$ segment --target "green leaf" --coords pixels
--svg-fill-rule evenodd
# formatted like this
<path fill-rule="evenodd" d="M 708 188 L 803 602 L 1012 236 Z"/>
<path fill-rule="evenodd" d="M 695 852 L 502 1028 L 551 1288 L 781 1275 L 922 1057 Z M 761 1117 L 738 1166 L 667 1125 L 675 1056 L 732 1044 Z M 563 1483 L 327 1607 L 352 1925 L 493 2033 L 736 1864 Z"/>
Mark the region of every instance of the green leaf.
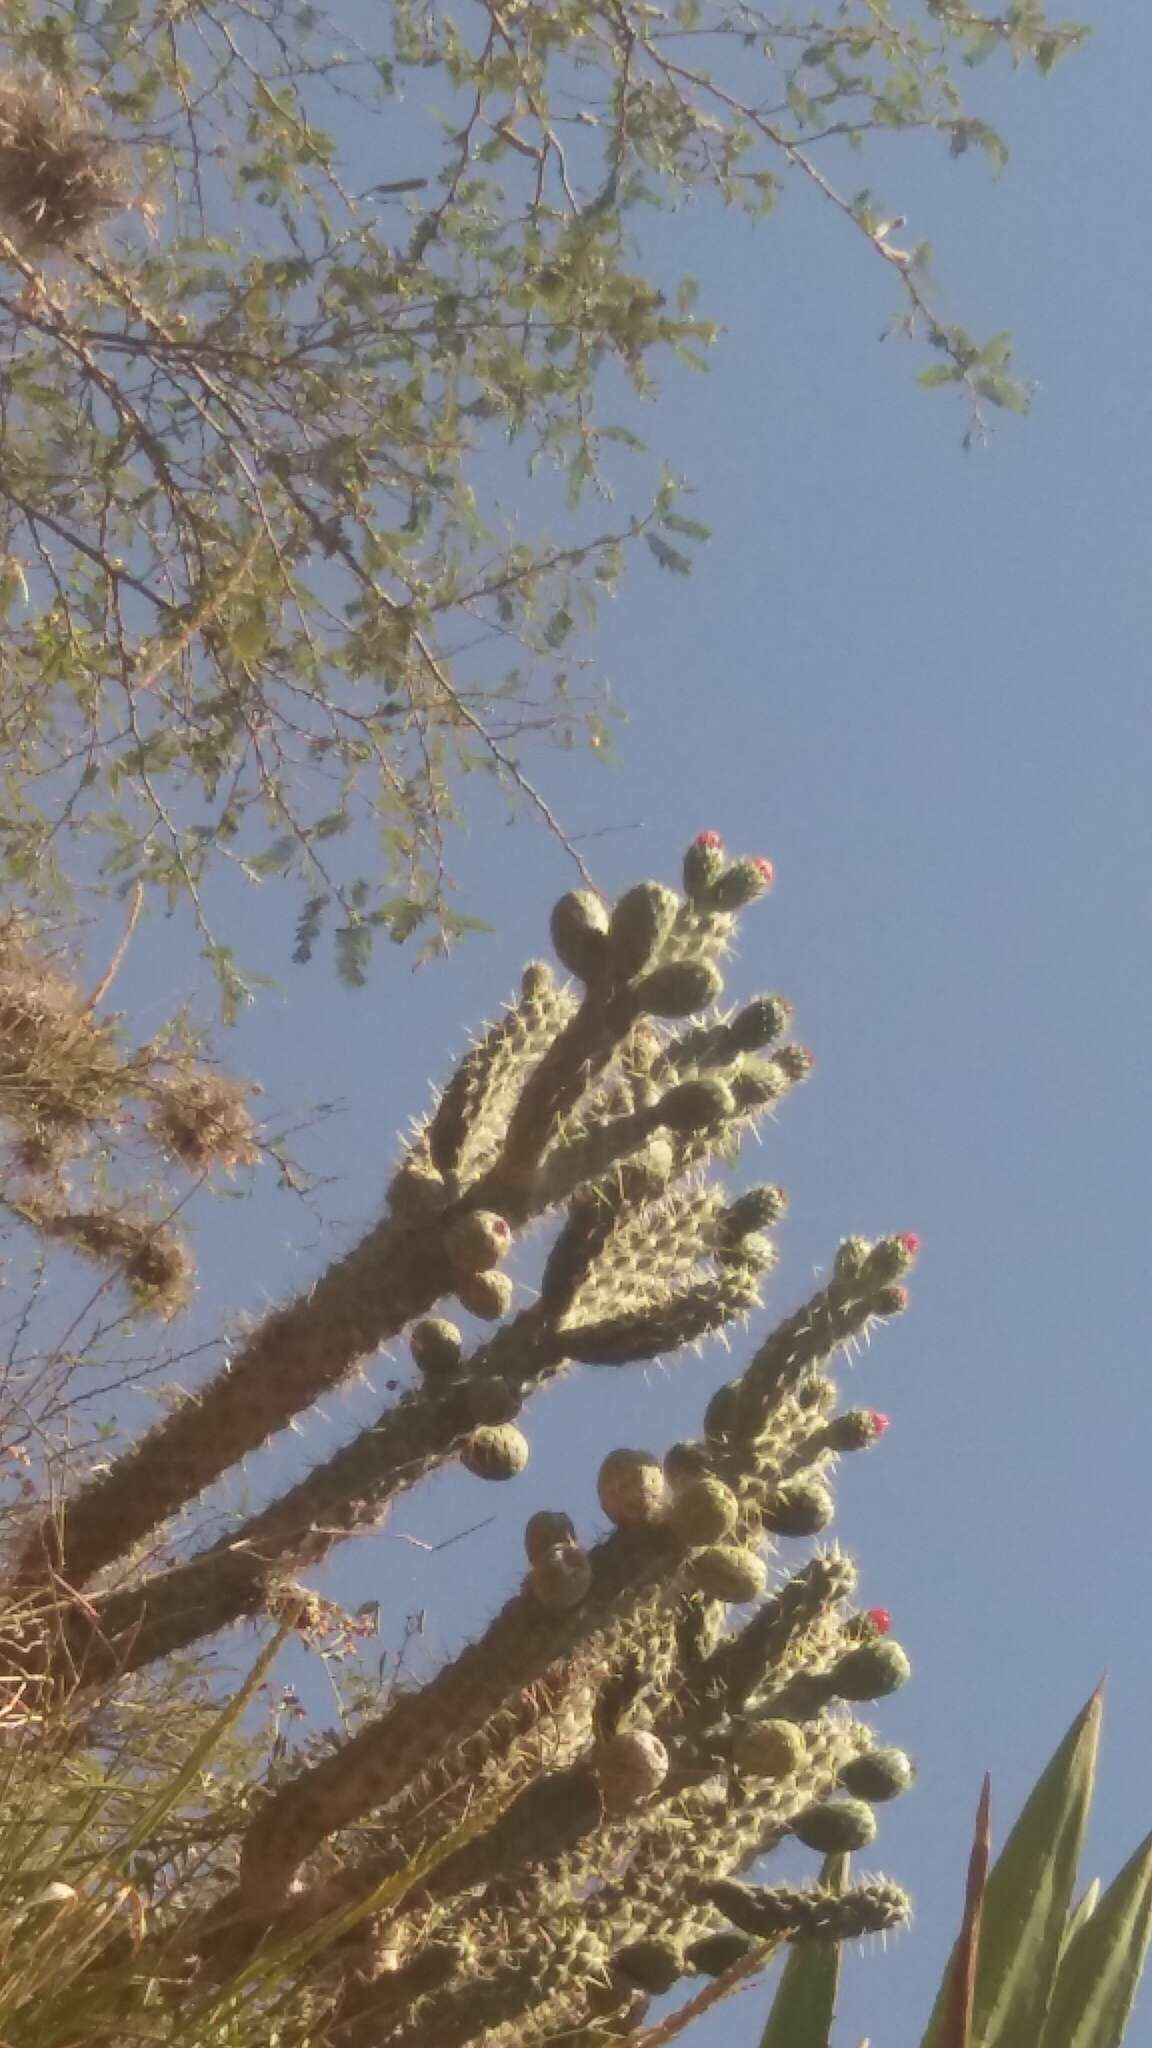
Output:
<path fill-rule="evenodd" d="M 1099 1879 L 1094 1879 L 1086 1890 L 1068 1918 L 1062 1942 L 1061 1955 L 1065 1953 L 1070 1943 L 1079 1931 L 1081 1927 L 1096 1909 L 1100 1898 L 1102 1887 Z"/>
<path fill-rule="evenodd" d="M 1039 2048 L 1120 2048 L 1144 1966 L 1152 1930 L 1152 1835 L 1147 1837 L 1092 1910 L 1083 1914 L 1065 1946 L 1047 2019 Z"/>
<path fill-rule="evenodd" d="M 1092 1792 L 1102 1704 L 1097 1691 L 1077 1717 L 1032 1792 L 993 1869 L 986 1890 L 975 2000 L 973 2048 L 1016 2048 L 1038 2043 L 1076 1880 L 1076 1874 Z M 944 2027 L 955 1956 L 954 1951 L 920 2048 L 946 2048 Z"/>

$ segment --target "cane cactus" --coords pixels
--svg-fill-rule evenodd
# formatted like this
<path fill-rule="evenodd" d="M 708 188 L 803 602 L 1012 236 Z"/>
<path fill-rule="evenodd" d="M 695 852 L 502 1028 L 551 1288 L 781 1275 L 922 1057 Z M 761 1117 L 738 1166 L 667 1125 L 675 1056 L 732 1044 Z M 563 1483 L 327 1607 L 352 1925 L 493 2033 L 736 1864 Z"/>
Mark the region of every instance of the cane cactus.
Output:
<path fill-rule="evenodd" d="M 431 1677 L 256 1794 L 236 1835 L 230 1883 L 199 1911 L 171 1916 L 140 1949 L 138 1977 L 219 1985 L 283 1946 L 325 2012 L 326 2037 L 349 2048 L 483 2048 L 636 2035 L 651 1997 L 794 1943 L 887 1931 L 908 1917 L 905 1894 L 888 1880 L 750 1885 L 750 1867 L 787 1838 L 825 1858 L 872 1843 L 878 1807 L 910 1786 L 913 1767 L 856 1716 L 910 1676 L 884 1609 L 857 1607 L 855 1566 L 829 1541 L 838 1461 L 878 1445 L 889 1425 L 877 1410 L 839 1404 L 835 1360 L 903 1308 L 919 1240 L 899 1234 L 841 1243 L 823 1286 L 747 1346 L 745 1364 L 707 1401 L 696 1438 L 610 1451 L 579 1515 L 547 1509 L 527 1521 L 523 1578 L 485 1630 Z M 562 1371 L 616 1368 L 684 1350 L 756 1316 L 787 1197 L 775 1184 L 735 1192 L 710 1169 L 733 1163 L 745 1133 L 811 1071 L 811 1055 L 787 1039 L 790 1005 L 773 994 L 721 1011 L 721 964 L 740 915 L 770 887 L 769 863 L 729 857 L 713 833 L 688 849 L 681 892 L 645 882 L 610 907 L 587 891 L 562 898 L 552 916 L 552 946 L 576 986 L 533 962 L 505 1015 L 472 1045 L 395 1167 L 384 1215 L 311 1288 L 261 1321 L 220 1371 L 153 1430 L 31 1523 L 12 1564 L 7 1658 L 55 1699 L 110 1701 L 137 1674 L 244 1618 L 288 1622 L 309 1610 L 295 1575 L 378 1522 L 391 1502 L 449 1459 L 481 1483 L 513 1483 L 531 1454 L 530 1396 Z M 159 1572 L 133 1562 L 139 1543 L 401 1331 L 411 1352 L 411 1383 L 368 1427 L 215 1541 Z M 504 1268 L 512 1244 L 544 1217 L 553 1219 L 532 1298 L 520 1301 Z M 471 1342 L 451 1315 L 453 1300 L 491 1329 Z"/>

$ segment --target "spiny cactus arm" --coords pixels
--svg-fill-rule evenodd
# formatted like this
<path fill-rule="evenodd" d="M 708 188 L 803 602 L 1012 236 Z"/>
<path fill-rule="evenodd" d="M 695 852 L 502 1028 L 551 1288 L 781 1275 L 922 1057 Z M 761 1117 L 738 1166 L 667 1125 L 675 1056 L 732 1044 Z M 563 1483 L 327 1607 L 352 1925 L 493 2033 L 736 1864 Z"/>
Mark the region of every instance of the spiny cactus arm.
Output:
<path fill-rule="evenodd" d="M 19 1585 L 40 1583 L 49 1569 L 69 1588 L 79 1588 L 120 1557 L 342 1379 L 362 1359 L 453 1286 L 451 1270 L 440 1235 L 385 1219 L 327 1271 L 311 1290 L 263 1320 L 223 1371 L 99 1475 L 81 1486 L 57 1513 L 42 1519 L 25 1545 L 15 1574 Z"/>
<path fill-rule="evenodd" d="M 588 1586 L 570 1609 L 543 1608 L 530 1589 L 510 1602 L 479 1644 L 472 1646 L 429 1687 L 430 1727 L 434 1727 L 438 1685 L 453 1699 L 453 1734 L 457 1743 L 486 1717 L 499 1705 L 501 1680 L 506 1697 L 524 1696 L 556 1660 L 573 1656 L 580 1641 L 595 1638 L 600 1655 L 608 1655 L 609 1645 L 600 1633 L 613 1615 L 621 1642 L 637 1621 L 635 1599 L 663 1582 L 669 1597 L 683 1557 L 683 1539 L 677 1529 L 675 1489 L 667 1518 L 662 1487 L 655 1501 L 656 1527 L 635 1515 L 590 1553 Z M 402 1790 L 403 1778 L 386 1769 L 382 1778 L 370 1757 L 405 1759 L 390 1715 L 405 1708 L 399 1701 L 381 1721 L 367 1724 L 347 1748 L 318 1766 L 310 1787 L 298 1779 L 262 1815 L 244 1852 L 251 1868 L 292 1872 L 326 1835 L 348 1824 Z M 792 1388 L 809 1369 L 868 1323 L 870 1295 L 857 1293 L 829 1314 L 824 1289 L 783 1327 L 789 1334 L 781 1351 L 790 1368 L 773 1367 L 778 1384 Z M 787 1396 L 788 1425 L 779 1436 L 780 1457 L 811 1432 L 810 1409 Z M 763 1464 L 764 1442 L 735 1437 L 724 1440 L 729 1467 Z M 829 1579 L 828 1599 L 846 1578 L 847 1565 L 812 1566 L 811 1580 Z M 787 1602 L 774 1648 L 779 1653 L 790 1625 Z M 490 1684 L 472 1694 L 471 1674 L 487 1671 Z M 748 1370 L 760 1372 L 769 1347 L 762 1346 Z M 759 1220 L 762 1202 L 753 1205 L 751 1220 Z M 601 1482 L 601 1502 L 614 1511 Z"/>
<path fill-rule="evenodd" d="M 510 1104 L 527 1076 L 577 1010 L 577 1000 L 569 988 L 557 986 L 546 963 L 532 962 L 524 972 L 519 998 L 461 1061 L 445 1089 L 423 1137 L 428 1156 L 437 1173 L 462 1181 L 478 1177 L 494 1163 L 503 1146 Z"/>
<path fill-rule="evenodd" d="M 834 1891 L 822 1886 L 752 1886 L 733 1880 L 720 1880 L 707 1887 L 707 1897 L 734 1926 L 757 1939 L 781 1938 L 791 1942 L 815 1940 L 848 1941 L 891 1931 L 908 1923 L 912 1903 L 903 1888 L 883 1878 L 862 1879 L 845 1891 Z"/>
<path fill-rule="evenodd" d="M 857 1574 L 852 1559 L 836 1553 L 811 1559 L 759 1608 L 742 1632 L 720 1643 L 702 1674 L 702 1685 L 724 1698 L 731 1708 L 739 1709 L 762 1686 L 770 1673 L 787 1672 L 790 1650 L 798 1638 L 835 1611 L 854 1592 Z"/>
<path fill-rule="evenodd" d="M 676 1350 L 746 1313 L 756 1298 L 754 1276 L 732 1269 L 629 1315 L 556 1331 L 543 1301 L 505 1326 L 474 1360 L 469 1374 L 414 1390 L 284 1495 L 188 1563 L 77 1609 L 68 1624 L 64 1655 L 82 1682 L 96 1683 L 112 1669 L 137 1669 L 259 1610 L 275 1577 L 321 1561 L 341 1539 L 375 1525 L 386 1505 L 456 1451 L 479 1477 L 509 1477 L 527 1457 L 526 1444 L 509 1426 L 528 1392 L 552 1375 L 567 1358 L 618 1365 Z M 514 1445 L 518 1460 L 504 1462 Z"/>

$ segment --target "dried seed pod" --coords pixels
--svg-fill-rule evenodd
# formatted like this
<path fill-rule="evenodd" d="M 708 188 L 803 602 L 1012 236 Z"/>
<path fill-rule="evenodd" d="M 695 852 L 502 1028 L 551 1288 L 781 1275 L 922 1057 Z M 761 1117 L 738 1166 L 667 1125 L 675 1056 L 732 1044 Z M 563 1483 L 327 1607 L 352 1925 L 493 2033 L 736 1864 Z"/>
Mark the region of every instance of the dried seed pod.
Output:
<path fill-rule="evenodd" d="M 736 1495 L 720 1479 L 702 1475 L 679 1489 L 667 1513 L 668 1524 L 680 1540 L 692 1547 L 719 1544 L 734 1528 L 740 1512 Z"/>
<path fill-rule="evenodd" d="M 496 1212 L 476 1210 L 466 1212 L 453 1220 L 446 1230 L 445 1243 L 450 1261 L 456 1274 L 477 1274 L 487 1272 L 499 1265 L 511 1246 L 512 1232 L 506 1220 Z"/>
<path fill-rule="evenodd" d="M 652 1938 L 631 1943 L 615 1952 L 611 1959 L 611 1967 L 628 1982 L 653 1995 L 659 1995 L 670 1990 L 684 1973 L 685 1964 L 683 1955 L 678 1945 L 671 1941 Z"/>
<path fill-rule="evenodd" d="M 451 1321 L 441 1318 L 428 1318 L 416 1323 L 409 1334 L 409 1344 L 413 1359 L 421 1373 L 430 1378 L 445 1378 L 456 1372 L 460 1365 L 463 1354 L 463 1340 L 460 1330 Z"/>
<path fill-rule="evenodd" d="M 391 1211 L 402 1221 L 420 1222 L 440 1213 L 451 1201 L 450 1191 L 442 1176 L 430 1163 L 408 1160 L 393 1177 L 388 1190 L 388 1200 Z"/>
<path fill-rule="evenodd" d="M 532 1590 L 540 1605 L 552 1611 L 563 1612 L 575 1607 L 587 1596 L 592 1584 L 592 1566 L 587 1552 L 577 1543 L 561 1541 L 542 1551 L 533 1558 L 530 1576 Z"/>
<path fill-rule="evenodd" d="M 543 1510 L 532 1515 L 526 1525 L 524 1533 L 524 1548 L 529 1561 L 533 1562 L 557 1545 L 574 1545 L 577 1540 L 576 1529 L 569 1516 L 563 1512 Z"/>
<path fill-rule="evenodd" d="M 806 1846 L 824 1855 L 853 1852 L 869 1846 L 876 1838 L 877 1824 L 871 1806 L 861 1799 L 848 1798 L 814 1803 L 794 1818 L 791 1832 Z"/>
<path fill-rule="evenodd" d="M 915 1777 L 915 1768 L 907 1754 L 898 1748 L 876 1748 L 853 1758 L 843 1767 L 839 1775 L 840 1786 L 857 1797 L 873 1802 L 883 1802 L 899 1796 L 911 1786 Z"/>
<path fill-rule="evenodd" d="M 755 1551 L 734 1545 L 716 1544 L 699 1551 L 690 1559 L 687 1570 L 688 1584 L 709 1597 L 736 1604 L 744 1604 L 758 1598 L 766 1589 L 768 1574 L 764 1561 Z"/>
<path fill-rule="evenodd" d="M 574 891 L 561 897 L 551 913 L 550 930 L 553 947 L 561 964 L 579 979 L 587 983 L 601 973 L 605 961 L 609 923 L 608 913 L 599 898 L 590 891 Z"/>
<path fill-rule="evenodd" d="M 675 892 L 656 882 L 646 882 L 633 887 L 620 898 L 610 919 L 606 952 L 608 968 L 615 985 L 634 979 L 654 963 L 672 931 L 681 902 Z"/>
<path fill-rule="evenodd" d="M 592 1757 L 592 1767 L 600 1788 L 606 1811 L 611 1814 L 626 1813 L 659 1790 L 668 1773 L 670 1761 L 667 1749 L 656 1736 L 642 1729 L 627 1728 L 619 1730 L 597 1748 Z"/>
<path fill-rule="evenodd" d="M 879 1638 L 857 1644 L 843 1654 L 828 1675 L 827 1683 L 834 1695 L 848 1701 L 867 1701 L 887 1696 L 902 1687 L 911 1676 L 911 1665 L 903 1648 L 890 1638 Z"/>
<path fill-rule="evenodd" d="M 710 962 L 682 960 L 668 963 L 655 969 L 636 986 L 635 996 L 642 1013 L 672 1019 L 688 1017 L 708 1007 L 722 993 L 723 977 Z"/>
<path fill-rule="evenodd" d="M 529 1460 L 530 1451 L 528 1441 L 519 1429 L 511 1425 L 478 1427 L 465 1441 L 460 1452 L 460 1461 L 470 1473 L 482 1479 L 498 1481 L 510 1479 L 524 1470 Z"/>
<path fill-rule="evenodd" d="M 733 1758 L 739 1768 L 750 1775 L 770 1779 L 783 1779 L 794 1775 L 804 1764 L 807 1753 L 802 1733 L 794 1723 L 782 1718 L 750 1723 L 739 1732 L 733 1744 Z"/>
<path fill-rule="evenodd" d="M 816 1478 L 797 1478 L 778 1487 L 764 1509 L 762 1517 L 765 1527 L 775 1534 L 796 1538 L 815 1535 L 828 1526 L 834 1517 L 835 1505 L 829 1489 Z"/>
<path fill-rule="evenodd" d="M 455 1293 L 462 1306 L 480 1320 L 498 1321 L 510 1307 L 514 1291 L 512 1280 L 504 1272 L 496 1271 L 458 1275 L 454 1280 Z"/>
<path fill-rule="evenodd" d="M 608 1454 L 602 1463 L 598 1477 L 598 1497 L 604 1512 L 616 1526 L 652 1525 L 660 1520 L 665 1507 L 666 1487 L 662 1466 L 656 1458 L 642 1450 L 618 1449 Z"/>

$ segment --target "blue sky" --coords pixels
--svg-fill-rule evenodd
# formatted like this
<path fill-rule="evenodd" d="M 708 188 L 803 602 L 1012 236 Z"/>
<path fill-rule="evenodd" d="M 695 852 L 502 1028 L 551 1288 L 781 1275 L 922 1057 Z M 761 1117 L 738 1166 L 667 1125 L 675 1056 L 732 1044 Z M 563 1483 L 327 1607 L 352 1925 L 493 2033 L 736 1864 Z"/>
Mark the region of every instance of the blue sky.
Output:
<path fill-rule="evenodd" d="M 998 1832 L 1102 1670 L 1109 1670 L 1103 1765 L 1088 1873 L 1113 1871 L 1152 1823 L 1149 1506 L 1147 1014 L 1151 1005 L 1148 654 L 1152 601 L 1148 346 L 1147 105 L 1152 19 L 1113 0 L 1098 0 L 1092 43 L 1045 82 L 988 68 L 972 77 L 972 105 L 1006 128 L 1013 158 L 1002 179 L 931 144 L 894 146 L 867 174 L 933 242 L 946 312 L 982 335 L 1010 326 L 1022 371 L 1041 385 L 1032 418 L 999 424 L 990 448 L 965 456 L 949 398 L 916 389 L 914 351 L 877 337 L 895 309 L 893 276 L 801 191 L 763 229 L 689 212 L 659 231 L 729 329 L 709 377 L 669 376 L 651 435 L 691 480 L 714 537 L 687 584 L 641 563 L 604 620 L 597 648 L 628 713 L 614 770 L 580 754 L 537 769 L 609 889 L 648 874 L 674 880 L 683 843 L 703 826 L 777 863 L 776 893 L 750 917 L 730 991 L 785 990 L 819 1064 L 747 1168 L 793 1194 L 768 1306 L 781 1315 L 805 1294 L 843 1234 L 915 1228 L 925 1240 L 909 1313 L 853 1369 L 852 1395 L 894 1418 L 883 1445 L 843 1469 L 837 1534 L 860 1560 L 864 1598 L 890 1607 L 916 1677 L 876 1718 L 920 1765 L 915 1793 L 885 1811 L 873 1864 L 909 1884 L 918 1905 L 914 1932 L 850 1962 L 840 2043 L 915 2048 L 956 1921 L 978 1782 L 991 1770 Z M 544 938 L 549 907 L 570 876 L 556 847 L 482 803 L 455 865 L 499 929 L 416 976 L 391 953 L 359 996 L 337 987 L 324 964 L 291 969 L 288 906 L 248 898 L 246 952 L 282 980 L 225 1048 L 238 1070 L 259 1073 L 274 1104 L 339 1099 L 348 1109 L 316 1135 L 310 1155 L 339 1181 L 324 1194 L 329 1234 L 284 1203 L 213 1210 L 204 1227 L 205 1293 L 248 1310 L 303 1280 L 378 1205 L 397 1131 Z M 329 1584 L 349 1601 L 380 1597 L 384 1647 L 423 1609 L 422 1669 L 480 1627 L 516 1579 L 522 1521 L 537 1505 L 563 1506 L 591 1533 L 597 1460 L 616 1443 L 660 1448 L 688 1428 L 730 1364 L 720 1351 L 670 1370 L 571 1381 L 530 1410 L 533 1464 L 514 1489 L 446 1475 L 401 1506 L 383 1535 L 342 1554 Z M 170 1007 L 153 952 L 139 943 L 117 997 L 147 1026 Z M 697 2029 L 699 2048 L 755 2041 L 755 2011 L 745 1998 Z M 356 1392 L 329 1403 L 330 1430 L 342 1434 L 369 1404 Z M 492 1525 L 438 1554 L 422 1548 L 491 1515 Z M 273 1475 L 303 1455 L 275 1448 Z"/>

